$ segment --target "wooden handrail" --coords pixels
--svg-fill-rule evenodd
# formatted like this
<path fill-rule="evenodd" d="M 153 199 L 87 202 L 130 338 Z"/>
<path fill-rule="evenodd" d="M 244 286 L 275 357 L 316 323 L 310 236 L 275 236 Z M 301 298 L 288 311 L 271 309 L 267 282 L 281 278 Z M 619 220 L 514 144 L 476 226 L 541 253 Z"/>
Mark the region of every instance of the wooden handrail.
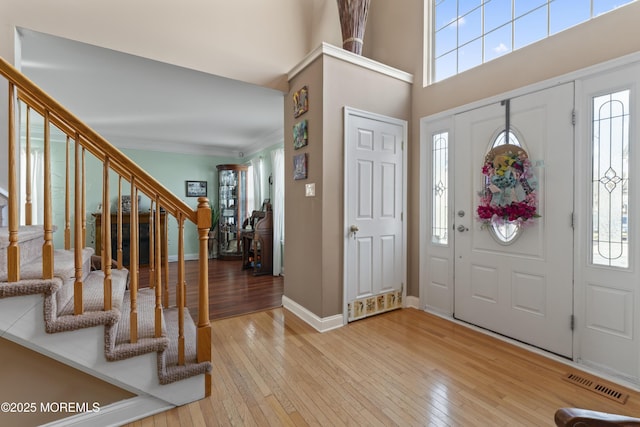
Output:
<path fill-rule="evenodd" d="M 43 116 L 48 112 L 50 122 L 56 126 L 69 137 L 78 133 L 79 137 L 75 143 L 79 143 L 98 159 L 102 161 L 109 157 L 113 171 L 124 177 L 136 176 L 138 183 L 138 187 L 142 192 L 151 197 L 159 196 L 160 204 L 174 216 L 180 211 L 185 218 L 197 224 L 196 213 L 183 201 L 167 189 L 143 169 L 105 139 L 79 119 L 4 59 L 0 57 L 0 74 L 3 75 L 19 89 L 18 96 Z"/>

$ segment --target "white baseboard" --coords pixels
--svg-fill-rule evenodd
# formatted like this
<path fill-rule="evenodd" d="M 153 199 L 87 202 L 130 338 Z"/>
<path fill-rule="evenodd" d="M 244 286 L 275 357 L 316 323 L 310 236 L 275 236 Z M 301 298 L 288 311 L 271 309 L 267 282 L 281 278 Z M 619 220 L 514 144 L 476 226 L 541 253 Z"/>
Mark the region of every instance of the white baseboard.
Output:
<path fill-rule="evenodd" d="M 114 403 L 103 408 L 95 412 L 88 412 L 76 415 L 70 417 L 44 424 L 43 427 L 96 427 L 119 426 L 139 420 L 170 409 L 174 407 L 166 402 L 149 396 L 138 396 L 133 398 Z"/>
<path fill-rule="evenodd" d="M 184 260 L 186 261 L 197 260 L 199 259 L 199 255 L 198 253 L 194 253 L 192 254 L 185 254 L 184 256 Z M 177 262 L 178 260 L 178 255 L 169 255 L 168 257 L 168 261 L 171 262 Z"/>
<path fill-rule="evenodd" d="M 324 318 L 319 317 L 304 307 L 285 296 L 282 296 L 282 304 L 284 308 L 288 310 L 320 332 L 324 332 L 344 326 L 344 316 L 340 314 L 335 315 Z"/>
<path fill-rule="evenodd" d="M 414 308 L 418 309 L 420 304 L 420 300 L 419 297 L 411 296 L 406 296 L 405 299 L 405 307 L 408 308 Z"/>

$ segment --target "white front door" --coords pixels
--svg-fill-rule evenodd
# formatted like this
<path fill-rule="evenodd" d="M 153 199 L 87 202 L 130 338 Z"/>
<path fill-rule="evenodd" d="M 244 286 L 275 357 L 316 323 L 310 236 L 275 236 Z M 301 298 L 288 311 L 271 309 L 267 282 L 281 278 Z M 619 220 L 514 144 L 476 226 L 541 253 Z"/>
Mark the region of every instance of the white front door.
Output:
<path fill-rule="evenodd" d="M 506 245 L 478 221 L 476 212 L 480 199 L 478 192 L 484 188 L 484 177 L 482 170 L 485 158 L 496 138 L 505 128 L 505 106 L 497 103 L 456 115 L 454 120 L 455 138 L 454 212 L 455 224 L 455 269 L 454 317 L 498 333 L 567 357 L 572 357 L 573 269 L 572 261 L 573 245 L 572 215 L 573 205 L 573 83 L 510 99 L 510 127 L 529 156 L 538 180 L 538 211 L 542 217 L 531 220 L 524 226 L 517 239 Z"/>
<path fill-rule="evenodd" d="M 404 171 L 405 156 L 403 147 L 407 132 L 407 125 L 404 121 L 351 109 L 345 107 L 345 225 L 344 229 L 345 251 L 344 255 L 346 316 L 349 321 L 401 307 L 405 268 L 405 228 L 403 222 L 405 176 Z"/>

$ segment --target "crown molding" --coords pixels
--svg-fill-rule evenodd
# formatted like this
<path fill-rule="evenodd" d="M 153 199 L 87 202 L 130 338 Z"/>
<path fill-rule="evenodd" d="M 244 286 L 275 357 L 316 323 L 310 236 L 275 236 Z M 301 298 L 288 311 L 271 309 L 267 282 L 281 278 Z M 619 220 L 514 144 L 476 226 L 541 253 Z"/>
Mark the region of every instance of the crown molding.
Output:
<path fill-rule="evenodd" d="M 408 83 L 413 84 L 413 74 L 411 74 L 365 57 L 324 42 L 311 52 L 288 73 L 288 80 L 292 79 L 319 57 L 323 55 L 330 56 L 388 76 L 402 81 Z"/>

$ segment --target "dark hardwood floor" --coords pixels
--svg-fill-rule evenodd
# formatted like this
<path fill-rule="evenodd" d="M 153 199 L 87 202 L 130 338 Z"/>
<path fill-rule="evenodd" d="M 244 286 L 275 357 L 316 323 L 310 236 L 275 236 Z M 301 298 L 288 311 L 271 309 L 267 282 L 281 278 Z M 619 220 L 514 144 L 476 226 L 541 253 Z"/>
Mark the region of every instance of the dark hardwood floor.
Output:
<path fill-rule="evenodd" d="M 248 270 L 241 270 L 242 261 L 210 259 L 208 263 L 209 267 L 209 319 L 213 320 L 265 310 L 281 306 L 284 285 L 282 276 L 263 275 L 255 276 Z M 185 276 L 187 284 L 187 306 L 193 318 L 197 323 L 198 315 L 198 261 L 185 261 Z M 170 305 L 175 305 L 175 291 L 177 279 L 177 263 L 169 263 L 169 285 Z M 141 267 L 139 283 L 144 284 L 148 283 L 149 270 Z"/>

